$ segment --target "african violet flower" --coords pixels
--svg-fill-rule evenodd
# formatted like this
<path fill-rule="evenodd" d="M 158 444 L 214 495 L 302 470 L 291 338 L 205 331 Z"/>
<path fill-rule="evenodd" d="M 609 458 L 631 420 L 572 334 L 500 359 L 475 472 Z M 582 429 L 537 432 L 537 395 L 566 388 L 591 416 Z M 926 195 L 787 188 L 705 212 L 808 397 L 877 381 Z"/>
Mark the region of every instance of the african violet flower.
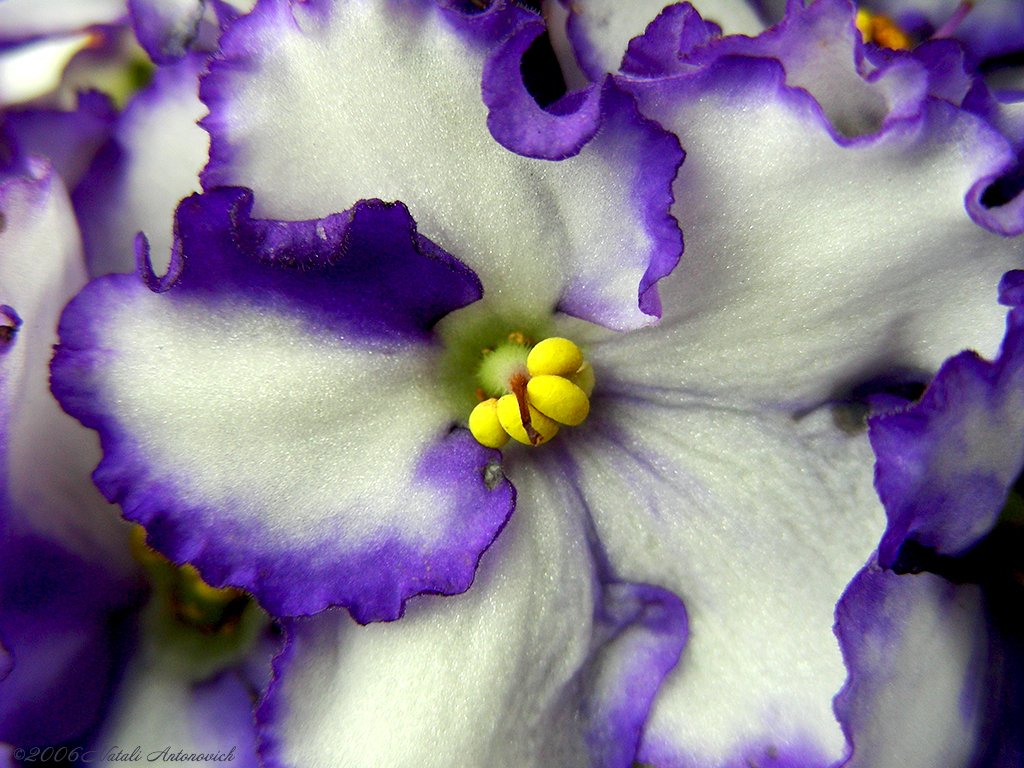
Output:
<path fill-rule="evenodd" d="M 979 724 L 976 689 L 966 685 L 986 634 L 975 590 L 883 572 L 872 559 L 886 520 L 872 485 L 873 451 L 846 405 L 862 385 L 894 373 L 922 381 L 964 345 L 994 355 L 1006 313 L 994 300 L 1001 274 L 1020 263 L 1020 246 L 978 226 L 1014 225 L 1014 207 L 993 214 L 980 203 L 981 192 L 1013 159 L 1005 139 L 933 92 L 952 83 L 909 56 L 867 68 L 848 6 L 827 1 L 756 40 L 721 39 L 685 7 L 670 12 L 630 52 L 628 74 L 539 110 L 521 83 L 520 58 L 544 27 L 528 14 L 501 4 L 475 15 L 422 3 L 267 1 L 231 26 L 203 88 L 213 146 L 203 194 L 181 204 L 168 275 L 155 276 L 142 243 L 137 273 L 97 279 L 65 311 L 52 385 L 64 408 L 100 432 L 105 454 L 94 478 L 164 553 L 195 563 L 211 582 L 249 588 L 276 614 L 308 614 L 342 604 L 360 621 L 403 618 L 362 628 L 337 609 L 288 622 L 289 639 L 259 717 L 265 760 L 296 765 L 353 760 L 475 765 L 592 764 L 725 765 L 753 760 L 817 766 L 843 758 L 851 746 L 874 765 L 917 753 L 921 722 L 941 735 L 926 746 L 945 758 L 968 758 Z M 543 446 L 491 451 L 465 431 L 486 352 L 503 353 L 527 339 L 572 338 L 596 374 L 589 417 Z M 672 190 L 688 247 L 681 264 L 668 187 L 682 160 L 676 141 L 636 113 L 626 87 L 688 150 Z"/>

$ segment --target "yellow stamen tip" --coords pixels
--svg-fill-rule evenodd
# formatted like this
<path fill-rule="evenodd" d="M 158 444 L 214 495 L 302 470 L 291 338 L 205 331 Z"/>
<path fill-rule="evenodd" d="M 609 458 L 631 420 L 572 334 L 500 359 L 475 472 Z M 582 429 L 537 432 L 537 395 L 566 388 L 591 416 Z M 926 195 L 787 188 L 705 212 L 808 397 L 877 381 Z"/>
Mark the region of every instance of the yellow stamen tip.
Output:
<path fill-rule="evenodd" d="M 497 416 L 504 431 L 514 439 L 521 443 L 528 445 L 540 445 L 547 442 L 557 434 L 559 427 L 555 421 L 540 412 L 533 406 L 528 405 L 531 425 L 537 436 L 536 443 L 531 439 L 522 421 L 518 399 L 515 395 L 510 394 L 502 397 L 497 403 Z"/>
<path fill-rule="evenodd" d="M 552 337 L 543 340 L 533 347 L 527 358 L 527 368 L 531 376 L 547 375 L 564 376 L 569 376 L 575 373 L 583 364 L 583 356 L 579 348 L 572 342 L 566 339 L 558 337 Z"/>
<path fill-rule="evenodd" d="M 557 375 L 539 375 L 531 378 L 527 385 L 528 401 L 543 414 L 562 424 L 575 426 L 583 422 L 589 413 L 589 399 L 582 389 L 567 379 Z"/>
<path fill-rule="evenodd" d="M 484 446 L 492 448 L 502 448 L 510 438 L 508 434 L 501 426 L 497 410 L 498 402 L 494 397 L 479 403 L 471 413 L 468 422 L 469 429 L 476 440 Z"/>
<path fill-rule="evenodd" d="M 883 15 L 872 13 L 862 8 L 857 13 L 855 22 L 857 29 L 861 32 L 864 42 L 873 42 L 881 47 L 900 50 L 911 48 L 911 40 L 893 21 Z"/>

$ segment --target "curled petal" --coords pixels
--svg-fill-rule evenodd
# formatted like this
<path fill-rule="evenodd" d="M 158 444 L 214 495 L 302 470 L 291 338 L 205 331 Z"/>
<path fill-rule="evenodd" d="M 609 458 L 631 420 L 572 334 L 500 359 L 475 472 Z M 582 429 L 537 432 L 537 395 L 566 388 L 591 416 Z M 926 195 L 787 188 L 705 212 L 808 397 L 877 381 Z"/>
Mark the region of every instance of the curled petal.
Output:
<path fill-rule="evenodd" d="M 1003 281 L 1003 300 L 1016 305 L 1007 317 L 1007 329 L 999 357 L 992 363 L 967 350 L 945 362 L 919 401 L 895 413 L 876 415 L 870 421 L 871 442 L 877 456 L 876 486 L 889 516 L 889 525 L 879 547 L 879 563 L 891 568 L 903 543 L 911 539 L 944 555 L 961 555 L 977 543 L 993 528 L 1010 490 L 1024 466 L 1024 310 L 1020 306 L 1020 272 L 1010 272 Z"/>

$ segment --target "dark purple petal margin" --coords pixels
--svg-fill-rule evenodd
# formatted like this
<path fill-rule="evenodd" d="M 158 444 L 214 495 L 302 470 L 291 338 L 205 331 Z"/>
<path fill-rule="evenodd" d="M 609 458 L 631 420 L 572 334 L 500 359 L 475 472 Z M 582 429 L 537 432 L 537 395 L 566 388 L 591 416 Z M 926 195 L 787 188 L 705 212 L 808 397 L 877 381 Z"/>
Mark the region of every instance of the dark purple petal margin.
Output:
<path fill-rule="evenodd" d="M 552 160 L 559 160 L 576 155 L 598 130 L 601 114 L 601 87 L 592 85 L 586 89 L 568 94 L 545 109 L 538 105 L 524 84 L 521 69 L 522 58 L 533 42 L 546 31 L 543 22 L 531 21 L 520 28 L 491 54 L 484 67 L 482 83 L 483 99 L 489 110 L 488 127 L 495 139 L 509 150 L 528 157 Z"/>
<path fill-rule="evenodd" d="M 418 234 L 404 205 L 363 201 L 351 211 L 310 222 L 279 222 L 250 219 L 252 196 L 248 190 L 225 188 L 184 200 L 178 210 L 176 246 L 168 274 L 159 279 L 150 270 L 142 239 L 138 271 L 132 275 L 110 275 L 94 281 L 67 306 L 59 324 L 61 339 L 51 369 L 51 388 L 65 410 L 99 433 L 105 456 L 92 477 L 107 499 L 121 503 L 125 516 L 147 527 L 149 543 L 177 562 L 192 561 L 211 585 L 233 585 L 253 592 L 269 611 L 282 615 L 310 614 L 331 605 L 344 605 L 360 623 L 399 618 L 407 597 L 426 592 L 452 594 L 466 590 L 472 582 L 478 558 L 504 526 L 514 506 L 514 490 L 498 469 L 499 453 L 479 445 L 467 431 L 440 426 L 434 443 L 423 446 L 414 482 L 436 490 L 450 505 L 447 533 L 431 548 L 404 541 L 399 533 L 380 532 L 362 550 L 338 549 L 323 544 L 283 543 L 242 508 L 212 509 L 200 498 L 178 493 L 146 459 L 127 424 L 111 413 L 96 375 L 118 351 L 106 348 L 93 325 L 128 295 L 146 288 L 175 298 L 234 301 L 296 315 L 314 332 L 343 333 L 367 345 L 430 342 L 430 329 L 441 316 L 480 297 L 481 289 L 473 272 Z"/>
<path fill-rule="evenodd" d="M 876 455 L 875 484 L 887 513 L 889 524 L 879 547 L 879 563 L 884 567 L 892 567 L 903 544 L 911 539 L 944 555 L 960 555 L 980 541 L 995 524 L 1012 486 L 1024 466 L 1024 335 L 1024 309 L 1021 305 L 1021 280 L 1024 272 L 1008 272 L 999 290 L 1002 303 L 1012 305 L 1000 356 L 992 363 L 967 350 L 945 362 L 919 402 L 899 411 L 869 418 L 869 436 Z"/>

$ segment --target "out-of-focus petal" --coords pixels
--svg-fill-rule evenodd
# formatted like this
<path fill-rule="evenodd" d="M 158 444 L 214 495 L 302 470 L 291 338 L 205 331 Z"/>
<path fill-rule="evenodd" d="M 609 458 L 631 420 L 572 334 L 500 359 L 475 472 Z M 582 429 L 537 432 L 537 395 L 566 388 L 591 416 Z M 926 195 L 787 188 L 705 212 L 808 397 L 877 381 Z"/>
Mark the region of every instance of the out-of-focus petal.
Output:
<path fill-rule="evenodd" d="M 183 201 L 178 213 L 176 254 L 167 277 L 155 278 L 143 259 L 137 274 L 96 279 L 65 311 L 53 373 L 53 391 L 67 410 L 99 431 L 106 455 L 93 476 L 104 493 L 147 529 L 151 544 L 177 561 L 194 561 L 210 584 L 244 587 L 277 614 L 305 614 L 341 603 L 361 621 L 398 618 L 406 597 L 426 591 L 450 594 L 469 588 L 477 560 L 510 515 L 513 493 L 497 466 L 497 453 L 480 445 L 464 430 L 455 430 L 451 403 L 433 378 L 439 351 L 429 332 L 439 317 L 480 297 L 480 286 L 473 273 L 420 235 L 404 207 L 372 201 L 319 221 L 283 223 L 249 218 L 253 197 L 246 190 L 224 189 Z"/>
<path fill-rule="evenodd" d="M 133 571 L 126 547 L 127 535 L 116 511 L 106 503 L 93 485 L 89 474 L 100 456 L 95 436 L 64 413 L 48 391 L 49 363 L 61 308 L 87 282 L 80 241 L 67 195 L 50 167 L 29 162 L 31 176 L 10 177 L 0 184 L 0 210 L 3 214 L 0 236 L 0 303 L 15 311 L 21 321 L 0 361 L 0 394 L 7 417 L 5 433 L 4 504 L 9 511 L 7 526 L 46 535 L 89 561 L 103 563 L 114 571 Z"/>
<path fill-rule="evenodd" d="M 0 741 L 37 749 L 85 737 L 99 724 L 133 637 L 131 616 L 145 592 L 140 582 L 94 561 L 90 562 L 37 534 L 8 535 L 0 544 L 0 562 L 4 568 L 0 580 L 0 631 L 14 662 L 9 674 L 0 683 Z"/>
<path fill-rule="evenodd" d="M 94 156 L 111 134 L 117 116 L 110 98 L 96 90 L 79 94 L 77 108 L 70 111 L 47 109 L 12 110 L 6 113 L 4 120 L 4 131 L 13 139 L 13 157 L 33 156 L 47 159 L 70 191 L 74 189 L 88 168 Z"/>
<path fill-rule="evenodd" d="M 228 762 L 239 768 L 257 767 L 255 722 L 253 713 L 255 693 L 235 671 L 230 669 L 205 682 L 195 682 L 177 666 L 173 653 L 150 648 L 150 653 L 137 656 L 129 666 L 116 692 L 113 705 L 100 736 L 84 754 L 84 762 L 114 761 L 118 759 L 134 762 L 174 762 L 177 755 L 206 756 L 199 759 L 177 758 L 181 762 L 202 763 Z"/>
<path fill-rule="evenodd" d="M 78 31 L 88 26 L 114 24 L 127 17 L 126 0 L 3 0 L 0 16 L 0 40 L 9 42 Z"/>
<path fill-rule="evenodd" d="M 137 232 L 144 232 L 149 242 L 152 263 L 156 272 L 163 275 L 169 263 L 173 238 L 173 215 L 178 201 L 201 189 L 198 176 L 208 158 L 209 137 L 196 123 L 207 111 L 198 98 L 198 77 L 205 67 L 205 56 L 194 54 L 173 65 L 159 68 L 151 85 L 134 97 L 120 117 L 112 140 L 106 144 L 73 197 L 82 230 L 90 272 L 93 276 L 133 270 L 135 265 L 134 242 Z"/>
<path fill-rule="evenodd" d="M 604 99 L 602 130 L 574 157 L 555 163 L 513 155 L 497 144 L 486 128 L 487 110 L 480 97 L 484 62 L 504 36 L 518 28 L 524 12 L 500 3 L 469 17 L 424 0 L 398 5 L 372 0 L 350 0 L 331 6 L 273 0 L 231 25 L 222 42 L 224 54 L 201 84 L 201 95 L 212 111 L 203 124 L 211 131 L 211 162 L 204 174 L 204 185 L 239 184 L 255 189 L 259 216 L 306 219 L 345 209 L 366 196 L 403 200 L 423 233 L 476 271 L 486 288 L 488 304 L 497 312 L 545 317 L 555 308 L 620 330 L 651 323 L 658 312 L 656 281 L 671 269 L 680 254 L 679 233 L 665 212 L 670 181 L 682 157 L 671 138 L 637 116 L 628 98 Z"/>
<path fill-rule="evenodd" d="M 319 765 L 432 766 L 515 767 L 539 765 L 630 767 L 649 704 L 666 672 L 675 664 L 686 636 L 686 617 L 679 599 L 657 587 L 604 581 L 592 557 L 585 513 L 556 461 L 552 466 L 517 465 L 510 470 L 523 501 L 506 530 L 484 557 L 473 590 L 455 598 L 420 597 L 411 601 L 402 622 L 360 627 L 339 611 L 289 623 L 289 644 L 276 665 L 276 680 L 260 711 L 265 759 L 269 765 L 304 767 Z"/>
<path fill-rule="evenodd" d="M 984 707 L 985 665 L 989 642 L 980 588 L 976 585 L 957 586 L 933 574 L 897 575 L 870 564 L 855 578 L 836 609 L 836 629 L 850 672 L 850 681 L 836 700 L 836 711 L 854 747 L 850 768 L 902 768 L 910 764 L 921 768 L 955 768 L 969 765 L 979 745 Z"/>
<path fill-rule="evenodd" d="M 205 0 L 126 0 L 137 38 L 152 59 L 159 64 L 170 63 L 184 56 L 192 42 L 197 36 L 205 8 Z"/>
<path fill-rule="evenodd" d="M 872 454 L 865 435 L 850 436 L 838 430 L 825 410 L 796 421 L 783 414 L 711 406 L 680 394 L 669 406 L 629 396 L 595 399 L 587 424 L 564 443 L 575 463 L 577 482 L 614 571 L 626 579 L 655 584 L 677 593 L 687 606 L 691 633 L 680 663 L 658 693 L 638 760 L 667 768 L 710 768 L 776 761 L 781 765 L 827 765 L 842 758 L 848 746 L 832 710 L 832 699 L 845 683 L 847 671 L 832 630 L 834 605 L 874 548 L 884 525 L 884 515 L 871 485 Z M 600 355 L 593 354 L 594 365 L 600 374 Z"/>

